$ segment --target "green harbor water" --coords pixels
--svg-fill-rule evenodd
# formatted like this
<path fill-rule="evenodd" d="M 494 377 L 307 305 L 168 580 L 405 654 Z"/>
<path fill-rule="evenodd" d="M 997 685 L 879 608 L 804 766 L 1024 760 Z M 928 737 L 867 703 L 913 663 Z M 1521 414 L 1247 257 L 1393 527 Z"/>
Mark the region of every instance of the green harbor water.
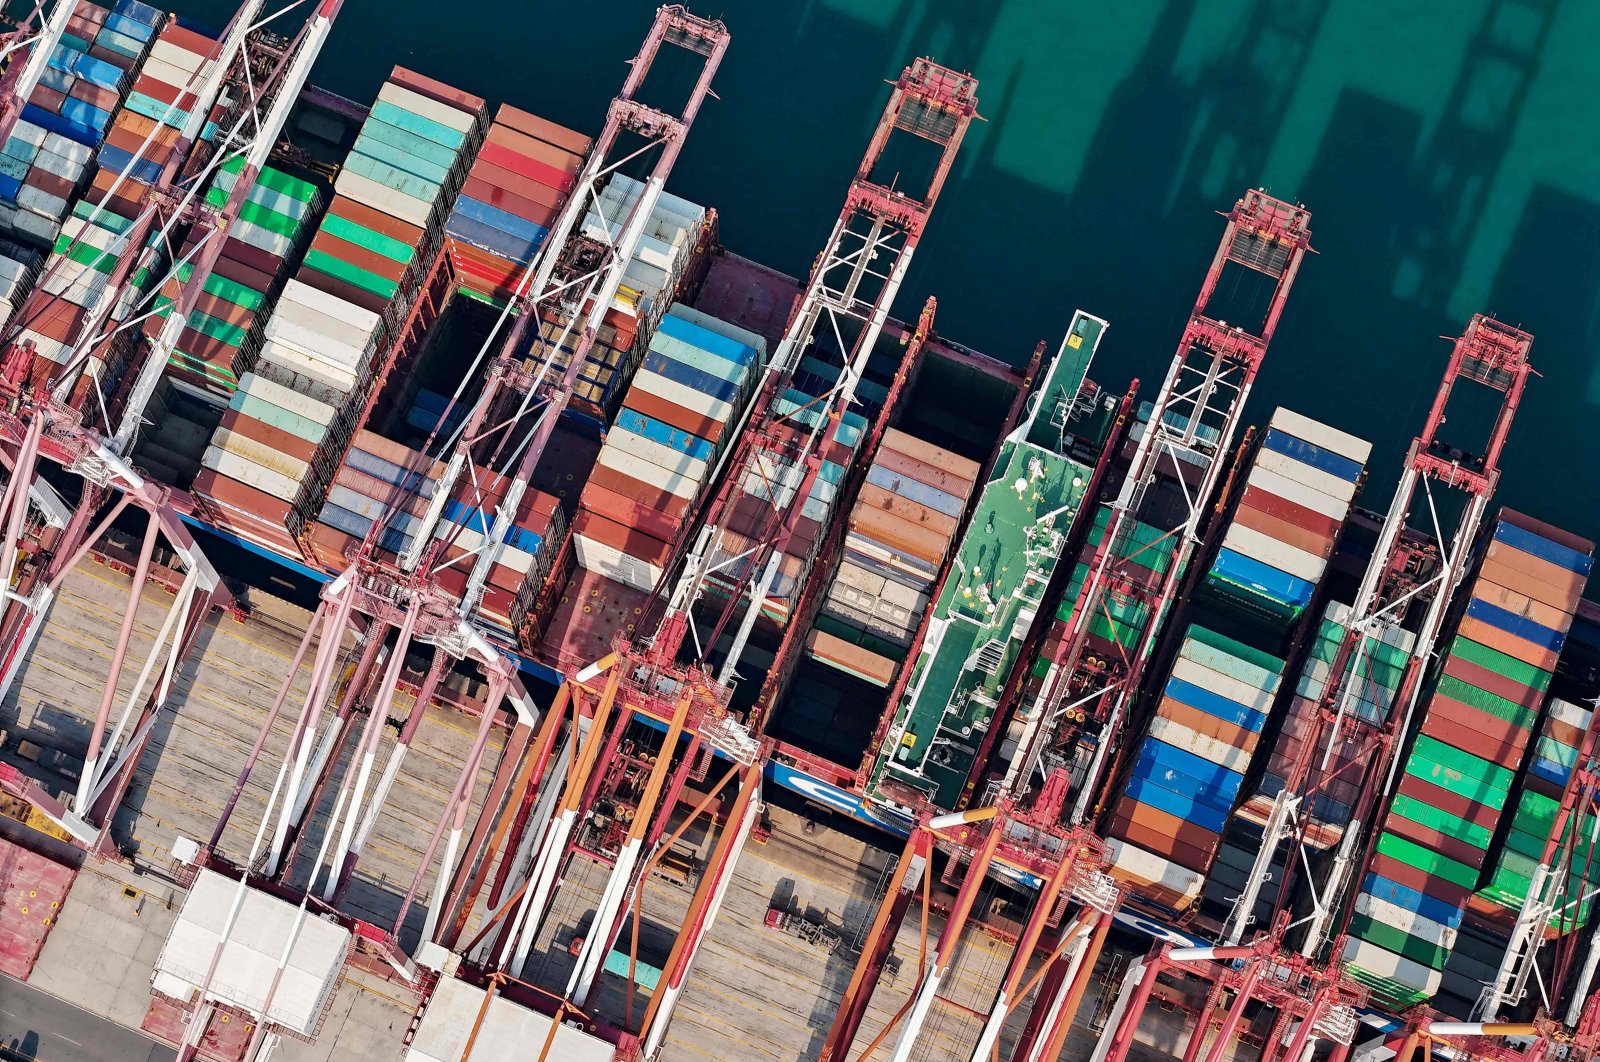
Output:
<path fill-rule="evenodd" d="M 892 78 L 917 53 L 972 71 L 980 80 L 981 110 L 912 268 L 898 309 L 905 313 L 936 294 L 940 332 L 1000 357 L 1021 361 L 1039 338 L 1058 342 L 1078 306 L 1111 321 L 1092 376 L 1117 390 L 1138 375 L 1152 392 L 1168 362 L 1222 229 L 1216 216 L 1249 184 L 1309 206 L 1319 255 L 1306 262 L 1251 400 L 1247 419 L 1260 424 L 1281 403 L 1375 442 L 1366 505 L 1385 508 L 1405 446 L 1420 427 L 1453 336 L 1474 311 L 1490 312 L 1535 332 L 1536 369 L 1504 459 L 1499 501 L 1592 537 L 1600 536 L 1600 450 L 1592 436 L 1600 386 L 1593 349 L 1600 338 L 1600 62 L 1600 3 L 1593 0 L 1006 0 L 813 0 L 799 4 L 722 0 L 697 12 L 726 20 L 733 44 L 668 187 L 720 211 L 726 246 L 790 273 L 804 273 L 823 244 Z M 391 65 L 399 62 L 495 101 L 507 101 L 586 131 L 596 131 L 655 9 L 647 0 L 572 4 L 347 0 L 313 80 L 357 100 L 370 101 Z M 232 5 L 194 0 L 181 12 L 220 25 Z"/>

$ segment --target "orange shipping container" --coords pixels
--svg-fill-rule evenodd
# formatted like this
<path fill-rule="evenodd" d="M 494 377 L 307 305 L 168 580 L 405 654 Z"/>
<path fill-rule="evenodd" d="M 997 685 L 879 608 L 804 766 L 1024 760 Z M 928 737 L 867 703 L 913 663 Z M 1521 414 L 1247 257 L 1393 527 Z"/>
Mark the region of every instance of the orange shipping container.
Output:
<path fill-rule="evenodd" d="M 829 664 L 881 687 L 888 687 L 894 679 L 895 665 L 893 661 L 819 630 L 814 630 L 807 636 L 806 645 L 813 656 Z"/>
<path fill-rule="evenodd" d="M 860 489 L 857 505 L 879 509 L 915 524 L 945 538 L 947 542 L 955 536 L 958 526 L 957 518 L 947 515 L 870 483 L 865 483 Z"/>
<path fill-rule="evenodd" d="M 1558 651 L 1541 647 L 1467 615 L 1461 621 L 1457 632 L 1468 638 L 1546 671 L 1554 672 Z"/>
<path fill-rule="evenodd" d="M 1536 599 L 1558 604 L 1568 601 L 1575 601 L 1582 593 L 1587 581 L 1586 576 L 1516 549 L 1501 541 L 1493 541 L 1487 551 L 1481 572 L 1496 582 Z"/>
<path fill-rule="evenodd" d="M 887 547 L 935 566 L 941 563 L 949 544 L 949 537 L 920 526 L 884 510 L 870 507 L 858 507 L 851 513 L 849 524 L 851 530 Z"/>

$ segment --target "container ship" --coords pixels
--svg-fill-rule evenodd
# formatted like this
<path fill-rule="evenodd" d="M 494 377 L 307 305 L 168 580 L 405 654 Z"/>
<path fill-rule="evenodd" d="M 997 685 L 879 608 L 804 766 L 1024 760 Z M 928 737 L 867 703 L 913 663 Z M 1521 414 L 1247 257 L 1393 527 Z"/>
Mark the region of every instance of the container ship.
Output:
<path fill-rule="evenodd" d="M 579 130 L 397 65 L 368 104 L 311 85 L 341 5 L 325 0 L 287 27 L 248 3 L 220 33 L 134 0 L 62 0 L 9 27 L 0 94 L 0 358 L 4 612 L 0 625 L 0 963 L 9 993 L 53 993 L 85 1011 L 70 1035 L 161 1040 L 181 1058 L 1041 1060 L 1600 1058 L 1593 901 L 1600 610 L 1584 599 L 1595 543 L 1495 501 L 1501 454 L 1531 374 L 1531 333 L 1480 314 L 1438 355 L 1441 382 L 1394 484 L 1372 482 L 1372 444 L 1293 410 L 1248 403 L 1312 241 L 1309 207 L 1249 189 L 1232 205 L 1165 377 L 1117 384 L 1115 322 L 1063 309 L 1061 336 L 995 359 L 938 333 L 934 298 L 899 320 L 903 281 L 979 103 L 976 77 L 918 58 L 897 77 L 809 276 L 795 279 L 724 249 L 716 210 L 668 190 L 731 38 L 727 26 L 674 5 L 658 9 L 609 109 Z"/>

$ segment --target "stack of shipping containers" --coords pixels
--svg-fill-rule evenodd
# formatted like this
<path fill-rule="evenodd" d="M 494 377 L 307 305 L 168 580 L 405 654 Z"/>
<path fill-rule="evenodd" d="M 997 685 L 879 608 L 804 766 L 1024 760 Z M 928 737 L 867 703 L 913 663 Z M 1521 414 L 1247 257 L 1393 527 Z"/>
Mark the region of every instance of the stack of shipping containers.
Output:
<path fill-rule="evenodd" d="M 845 473 L 864 437 L 867 424 L 862 415 L 846 410 L 829 431 L 821 422 L 819 399 L 791 387 L 773 401 L 774 412 L 779 416 L 753 450 L 749 464 L 735 472 L 741 477 L 734 486 L 733 507 L 743 520 L 724 529 L 711 558 L 712 568 L 742 574 L 749 565 L 748 554 L 772 533 L 772 511 L 788 506 L 805 480 L 806 470 L 797 460 L 813 430 L 818 434 L 811 452 L 821 457 L 795 526 L 782 552 L 759 613 L 772 631 L 781 630 L 788 623 L 835 508 Z M 714 575 L 707 583 L 725 600 L 731 589 L 727 581 Z M 748 586 L 759 582 L 762 573 L 752 573 L 742 584 Z"/>
<path fill-rule="evenodd" d="M 1147 733 L 1133 760 L 1122 796 L 1111 806 L 1107 832 L 1115 841 L 1117 872 L 1158 905 L 1181 910 L 1198 899 L 1216 863 L 1219 881 L 1208 891 L 1238 893 L 1237 875 L 1248 870 L 1258 848 L 1228 843 L 1236 827 L 1234 813 L 1280 690 L 1285 667 L 1284 655 L 1323 576 L 1370 452 L 1370 444 L 1279 407 L 1262 438 L 1214 560 L 1201 581 L 1189 627 Z M 1098 631 L 1105 640 L 1130 644 L 1123 630 Z M 1302 684 L 1295 702 L 1303 707 L 1312 687 Z M 1099 618 L 1103 627 L 1119 622 L 1116 614 Z M 1143 624 L 1147 617 L 1129 616 L 1129 625 Z"/>
<path fill-rule="evenodd" d="M 809 656 L 878 687 L 888 687 L 927 613 L 938 576 L 949 553 L 980 470 L 978 463 L 895 429 L 886 430 L 850 513 L 842 558 L 806 645 Z"/>
<path fill-rule="evenodd" d="M 463 294 L 502 307 L 519 289 L 524 275 L 574 182 L 590 146 L 589 138 L 507 105 L 501 105 L 480 149 L 446 225 L 451 263 Z"/>
<path fill-rule="evenodd" d="M 264 331 L 265 341 L 253 371 L 242 373 L 228 408 L 238 416 L 212 439 L 193 493 L 208 500 L 213 519 L 241 536 L 285 553 L 296 554 L 291 516 L 302 496 L 327 486 L 356 428 L 354 421 L 385 351 L 382 341 L 396 326 L 382 315 L 395 295 L 414 287 L 440 245 L 440 229 L 483 124 L 483 101 L 397 68 L 378 95 L 385 109 L 374 108 L 335 183 L 336 197 L 294 280 L 286 286 Z M 327 235 L 355 212 L 344 204 L 355 204 L 369 220 L 385 219 L 407 236 L 416 256 L 398 280 L 388 279 L 353 241 Z M 361 538 L 368 526 L 333 526 L 337 532 Z M 402 135 L 416 150 L 409 154 L 396 150 L 391 142 Z M 326 480 L 310 483 L 312 467 L 326 468 Z"/>
<path fill-rule="evenodd" d="M 41 264 L 41 256 L 27 248 L 0 241 L 0 327 L 9 324 L 15 312 L 31 290 Z"/>
<path fill-rule="evenodd" d="M 217 47 L 217 41 L 174 20 L 169 20 L 156 37 L 121 110 L 115 118 L 100 157 L 101 169 L 94 180 L 95 191 L 109 194 L 120 176 L 144 185 L 154 184 L 169 160 L 178 136 L 197 100 L 195 94 L 210 72 L 210 56 Z M 140 207 L 138 190 L 124 181 L 116 193 L 126 216 L 132 217 Z M 201 132 L 207 138 L 216 130 L 208 123 Z"/>
<path fill-rule="evenodd" d="M 40 243 L 51 243 L 84 183 L 93 149 L 101 144 L 130 79 L 163 16 L 155 9 L 137 2 L 120 2 L 110 10 L 91 4 L 78 4 L 13 132 L 13 140 L 32 145 L 35 155 L 13 154 L 8 144 L 7 158 L 0 166 L 0 201 L 5 202 L 10 225 L 18 234 Z M 65 151 L 63 141 L 70 141 L 78 150 Z"/>
<path fill-rule="evenodd" d="M 1508 510 L 1500 511 L 1454 638 L 1448 647 L 1393 801 L 1381 823 L 1361 894 L 1357 897 L 1344 956 L 1351 974 L 1370 986 L 1380 1004 L 1400 1009 L 1437 993 L 1470 899 L 1489 863 L 1487 854 L 1509 800 L 1515 778 L 1533 734 L 1538 711 L 1592 563 L 1593 545 Z"/>
<path fill-rule="evenodd" d="M 713 478 L 736 426 L 760 381 L 767 354 L 764 338 L 680 304 L 674 304 L 662 319 L 601 448 L 595 468 L 583 490 L 571 533 L 578 567 L 549 626 L 555 636 L 546 644 L 555 661 L 581 667 L 603 653 L 619 617 L 634 616 L 659 581 Z"/>
<path fill-rule="evenodd" d="M 1188 628 L 1146 737 L 1138 746 L 1123 792 L 1111 805 L 1106 829 L 1115 877 L 1131 884 L 1141 898 L 1173 910 L 1184 910 L 1198 898 L 1280 685 L 1284 661 L 1196 624 Z"/>

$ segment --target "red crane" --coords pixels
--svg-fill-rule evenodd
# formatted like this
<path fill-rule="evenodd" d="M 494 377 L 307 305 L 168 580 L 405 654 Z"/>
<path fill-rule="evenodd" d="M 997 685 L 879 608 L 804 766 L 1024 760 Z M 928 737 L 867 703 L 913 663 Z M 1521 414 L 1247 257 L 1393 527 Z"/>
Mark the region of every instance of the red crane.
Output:
<path fill-rule="evenodd" d="M 1043 687 L 1021 710 L 1024 729 L 1004 780 L 1007 792 L 1024 793 L 1047 758 L 1071 760 L 1075 745 L 1085 752 L 1069 821 L 1082 823 L 1090 812 L 1159 631 L 1197 541 L 1200 524 L 1215 491 L 1244 406 L 1310 242 L 1309 211 L 1258 191 L 1249 191 L 1228 211 L 1226 228 L 1162 386 L 1143 427 L 1121 490 L 1109 507 L 1109 522 L 1098 544 L 1082 557 L 1090 569 Z M 1273 284 L 1261 324 L 1254 331 L 1217 319 L 1213 299 L 1229 266 L 1265 276 Z M 1089 653 L 1090 620 L 1115 604 L 1122 615 L 1138 612 L 1146 616 L 1141 634 L 1114 654 Z M 1142 507 L 1153 485 L 1161 478 L 1178 483 L 1176 515 L 1146 513 Z M 1136 525 L 1154 520 L 1160 538 L 1137 549 L 1133 545 Z M 1147 567 L 1151 550 L 1171 556 L 1160 575 Z"/>

